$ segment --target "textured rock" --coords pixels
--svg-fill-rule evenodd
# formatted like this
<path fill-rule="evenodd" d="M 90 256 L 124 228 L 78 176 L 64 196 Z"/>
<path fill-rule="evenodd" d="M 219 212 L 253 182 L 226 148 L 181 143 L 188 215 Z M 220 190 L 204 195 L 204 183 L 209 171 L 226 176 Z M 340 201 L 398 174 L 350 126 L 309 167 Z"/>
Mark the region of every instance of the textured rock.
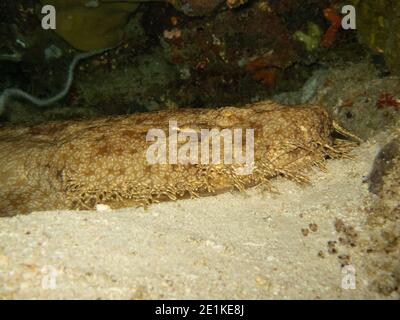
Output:
<path fill-rule="evenodd" d="M 369 190 L 377 195 L 370 209 L 367 222 L 367 226 L 370 231 L 369 241 L 367 243 L 367 249 L 369 253 L 368 259 L 366 259 L 366 266 L 371 275 L 371 288 L 379 293 L 389 296 L 400 293 L 400 264 L 399 260 L 400 250 L 400 140 L 398 130 L 393 139 L 384 145 L 376 157 L 374 163 L 372 170 L 369 176 Z"/>
<path fill-rule="evenodd" d="M 202 16 L 210 14 L 225 1 L 223 0 L 169 0 L 168 2 L 170 3 L 178 10 L 189 16 Z"/>

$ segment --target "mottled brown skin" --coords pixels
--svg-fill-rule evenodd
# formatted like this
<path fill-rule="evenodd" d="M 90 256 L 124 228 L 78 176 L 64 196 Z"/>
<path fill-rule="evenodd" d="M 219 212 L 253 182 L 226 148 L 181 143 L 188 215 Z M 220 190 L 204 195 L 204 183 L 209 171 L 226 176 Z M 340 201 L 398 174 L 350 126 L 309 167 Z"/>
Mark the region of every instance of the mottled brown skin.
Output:
<path fill-rule="evenodd" d="M 32 126 L 0 126 L 0 217 L 40 210 L 73 209 L 93 209 L 98 203 L 107 204 L 114 208 L 150 204 L 161 200 L 176 199 L 188 196 L 210 195 L 234 189 L 242 190 L 246 187 L 267 183 L 273 176 L 282 175 L 300 182 L 307 181 L 303 173 L 315 164 L 322 168 L 327 156 L 341 156 L 341 150 L 334 145 L 332 121 L 325 110 L 319 107 L 283 107 L 271 102 L 262 102 L 239 108 L 227 107 L 219 109 L 187 109 L 172 111 L 164 111 L 84 121 L 55 122 Z M 145 142 L 148 129 L 159 128 L 168 133 L 169 120 L 176 120 L 180 130 L 190 129 L 219 129 L 230 128 L 255 129 L 255 160 L 256 168 L 251 175 L 237 176 L 234 170 L 236 165 L 168 165 L 149 165 L 146 159 L 146 151 L 152 142 Z"/>

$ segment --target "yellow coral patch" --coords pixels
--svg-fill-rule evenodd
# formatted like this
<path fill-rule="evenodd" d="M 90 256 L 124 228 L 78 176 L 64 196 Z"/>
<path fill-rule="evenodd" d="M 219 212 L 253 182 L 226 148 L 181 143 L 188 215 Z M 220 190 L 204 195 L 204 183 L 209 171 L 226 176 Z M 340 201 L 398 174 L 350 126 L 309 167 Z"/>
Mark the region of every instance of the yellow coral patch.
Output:
<path fill-rule="evenodd" d="M 136 10 L 139 4 L 136 0 L 115 1 L 109 0 L 100 0 L 96 1 L 84 0 L 41 0 L 42 5 L 52 5 L 56 8 L 57 16 L 57 26 L 55 32 L 77 49 L 84 51 L 90 51 L 115 46 L 123 39 L 124 33 L 124 28 L 128 21 L 129 15 Z"/>

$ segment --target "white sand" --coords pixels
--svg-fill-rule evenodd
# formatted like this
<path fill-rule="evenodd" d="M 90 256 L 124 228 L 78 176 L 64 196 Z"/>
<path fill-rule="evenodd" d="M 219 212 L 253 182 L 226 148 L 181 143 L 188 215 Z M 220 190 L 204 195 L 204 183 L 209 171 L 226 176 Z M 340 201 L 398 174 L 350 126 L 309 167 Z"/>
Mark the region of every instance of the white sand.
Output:
<path fill-rule="evenodd" d="M 366 217 L 365 208 L 370 197 L 363 179 L 369 172 L 378 148 L 377 143 L 365 143 L 354 151 L 355 160 L 336 160 L 328 162 L 328 173 L 318 172 L 311 174 L 312 186 L 302 188 L 287 180 L 277 179 L 273 184 L 282 192 L 279 196 L 254 189 L 248 190 L 246 194 L 228 193 L 213 197 L 156 204 L 145 210 L 141 208 L 98 212 L 39 212 L 24 216 L 0 219 L 0 298 L 120 298 L 124 299 L 193 298 L 229 299 L 312 298 L 385 298 L 367 289 L 370 280 L 363 267 L 364 253 L 359 245 L 353 248 L 337 245 L 338 254 L 328 254 L 327 241 L 339 239 L 334 227 L 334 218 L 339 218 L 355 227 L 362 237 L 362 226 Z M 339 254 L 349 254 L 356 271 L 356 290 L 344 290 L 341 286 L 343 276 L 338 258 Z M 316 223 L 319 229 L 305 237 L 300 230 L 311 223 Z M 317 255 L 321 249 L 324 253 L 324 259 Z"/>

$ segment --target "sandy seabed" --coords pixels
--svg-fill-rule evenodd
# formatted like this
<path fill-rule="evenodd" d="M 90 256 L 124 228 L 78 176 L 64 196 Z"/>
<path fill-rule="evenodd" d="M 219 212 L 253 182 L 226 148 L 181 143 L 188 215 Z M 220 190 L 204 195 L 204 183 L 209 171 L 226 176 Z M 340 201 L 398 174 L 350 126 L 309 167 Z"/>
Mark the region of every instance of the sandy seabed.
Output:
<path fill-rule="evenodd" d="M 376 139 L 362 144 L 353 151 L 354 159 L 328 160 L 327 172 L 314 172 L 310 174 L 312 185 L 301 187 L 290 181 L 279 178 L 272 183 L 281 193 L 273 194 L 254 188 L 245 193 L 233 192 L 210 197 L 155 204 L 147 209 L 135 208 L 106 211 L 68 211 L 36 212 L 29 215 L 0 219 L 0 297 L 4 299 L 59 299 L 63 298 L 108 299 L 325 299 L 375 299 L 398 298 L 395 294 L 384 296 L 371 289 L 371 274 L 366 267 L 365 250 L 357 244 L 353 247 L 341 244 L 335 226 L 336 218 L 355 228 L 359 241 L 368 236 L 363 228 L 366 218 L 365 210 L 372 197 L 365 182 L 381 144 Z M 356 289 L 343 289 L 342 264 L 350 264 L 355 270 Z"/>

